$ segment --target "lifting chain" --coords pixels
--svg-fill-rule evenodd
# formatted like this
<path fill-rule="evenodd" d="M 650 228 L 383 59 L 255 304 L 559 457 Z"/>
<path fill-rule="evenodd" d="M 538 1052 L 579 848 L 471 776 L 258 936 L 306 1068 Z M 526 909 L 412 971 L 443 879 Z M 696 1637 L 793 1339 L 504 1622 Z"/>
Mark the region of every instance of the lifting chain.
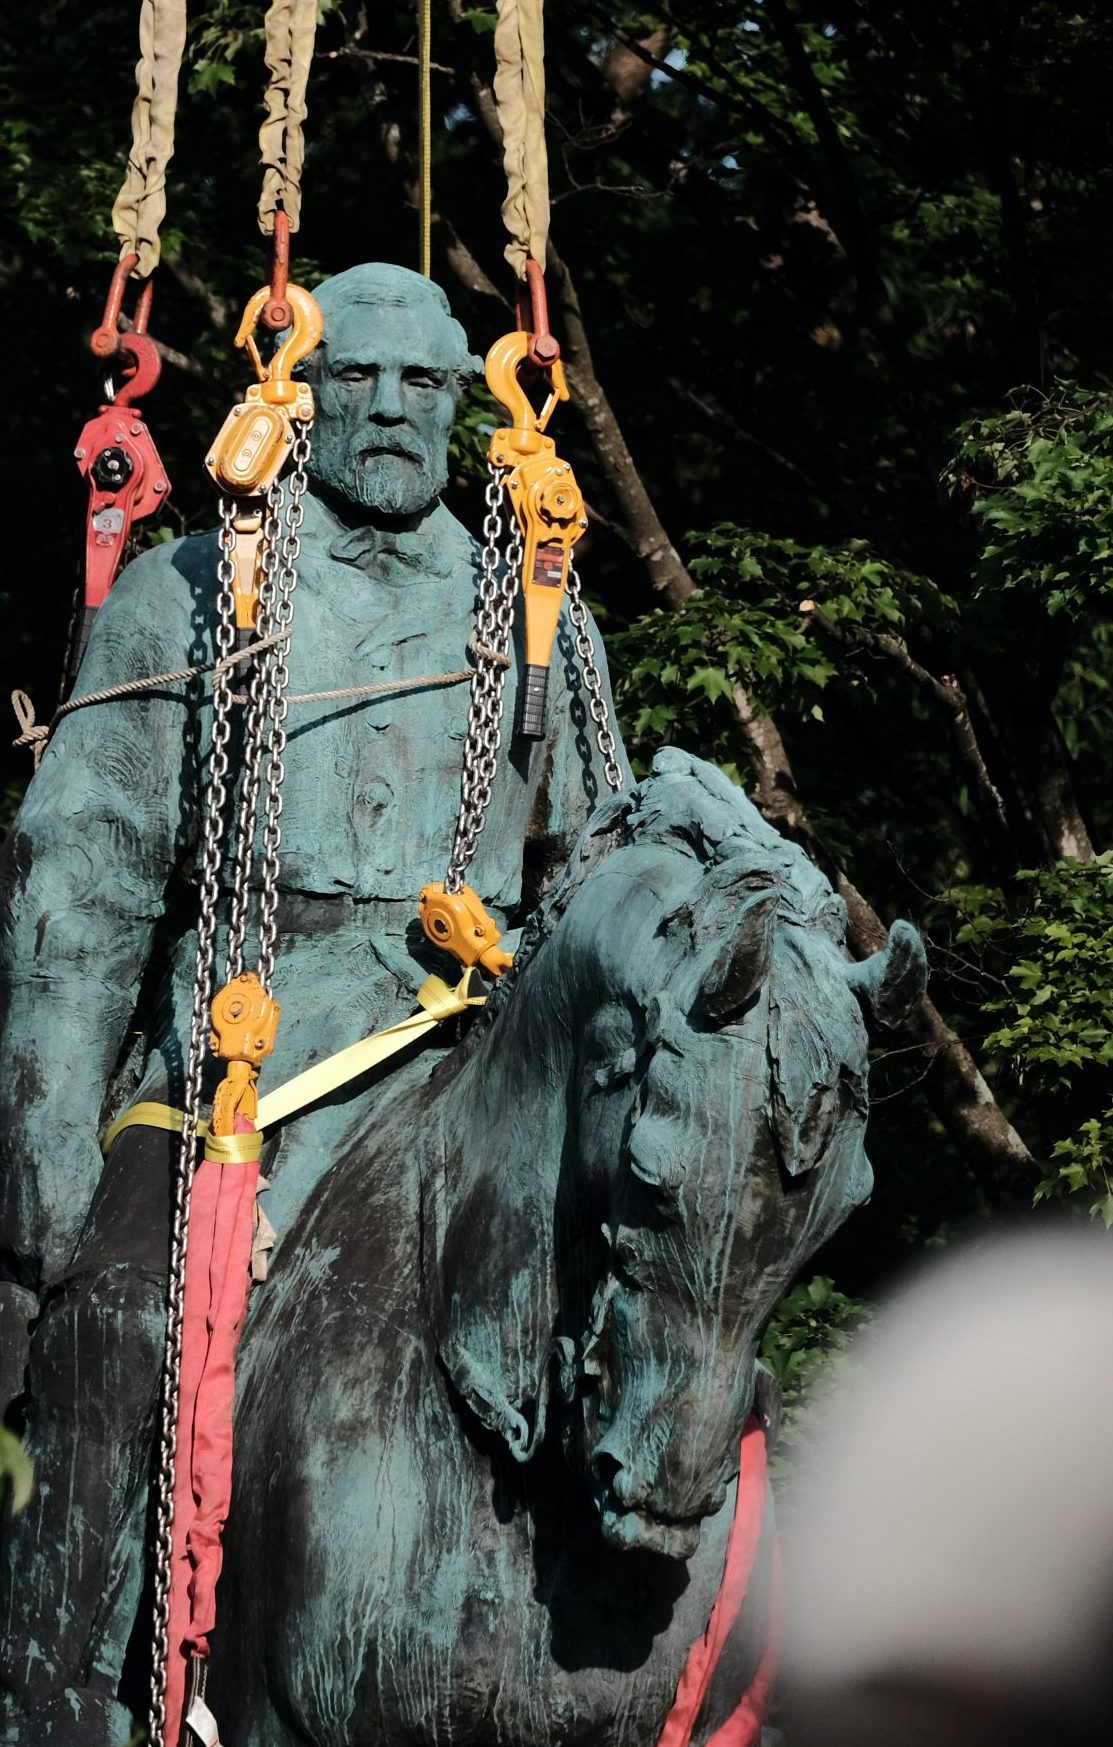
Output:
<path fill-rule="evenodd" d="M 231 724 L 231 669 L 223 668 L 214 679 L 211 765 L 203 813 L 199 917 L 182 1137 L 175 1190 L 157 1492 L 154 1657 L 149 1725 L 150 1747 L 173 1747 L 165 1739 L 170 1587 L 174 1545 L 174 1490 L 181 1369 L 185 1271 L 191 1187 L 195 1170 L 205 1064 L 210 1051 L 210 1016 L 227 805 Z M 243 974 L 251 871 L 260 791 L 265 786 L 258 953 L 259 979 L 269 996 L 273 984 L 288 682 L 288 658 L 310 448 L 307 425 L 295 420 L 294 468 L 283 510 L 283 487 L 273 484 L 267 495 L 257 636 L 281 634 L 254 664 L 248 689 L 244 728 L 243 781 L 238 814 L 228 946 L 228 981 Z M 231 655 L 235 642 L 235 503 L 222 496 L 219 538 L 217 656 Z"/>
<path fill-rule="evenodd" d="M 184 1118 L 174 1196 L 157 1494 L 157 1529 L 155 1559 L 154 1648 L 149 1729 L 150 1747 L 178 1747 L 165 1742 L 167 1673 L 170 1653 L 169 1634 L 170 1585 L 173 1555 L 174 1488 L 181 1370 L 185 1264 L 203 1078 L 209 1039 L 209 999 L 213 976 L 231 734 L 231 669 L 224 668 L 214 676 L 211 762 L 203 814 L 197 943 L 188 1059 L 183 1098 Z M 231 655 L 235 638 L 233 589 L 235 580 L 233 506 L 222 499 L 218 571 L 218 620 L 215 640 L 218 657 Z"/>
<path fill-rule="evenodd" d="M 289 677 L 288 660 L 294 608 L 293 598 L 301 549 L 300 531 L 304 513 L 303 497 L 307 488 L 310 443 L 306 428 L 299 424 L 294 449 L 294 464 L 284 516 L 285 525 L 276 575 L 274 616 L 271 628 L 281 639 L 271 647 L 268 663 L 270 677 L 267 692 L 267 758 L 259 928 L 258 970 L 263 987 L 272 995 L 277 925 L 278 882 L 284 764 Z"/>
<path fill-rule="evenodd" d="M 271 667 L 265 656 L 253 662 L 247 686 L 244 720 L 243 772 L 227 953 L 226 982 L 244 973 L 248 914 L 250 869 L 254 846 L 263 750 L 263 725 Z M 282 487 L 276 482 L 268 491 L 262 531 L 257 627 L 258 638 L 268 636 L 273 628 L 276 591 L 275 576 L 281 530 Z"/>
<path fill-rule="evenodd" d="M 502 706 L 507 666 L 477 649 L 463 759 L 461 801 L 444 888 L 450 896 L 461 892 L 464 875 L 474 856 L 492 794 L 502 736 Z M 475 642 L 499 657 L 509 651 L 514 599 L 519 581 L 523 545 L 520 531 L 515 523 L 504 563 L 500 550 L 502 534 L 503 471 L 491 464 L 486 496 L 488 512 L 484 522 L 484 543 Z"/>
<path fill-rule="evenodd" d="M 583 680 L 589 696 L 590 715 L 595 726 L 597 743 L 604 765 L 604 771 L 608 785 L 614 793 L 620 792 L 624 785 L 623 773 L 617 757 L 617 745 L 611 728 L 609 708 L 605 697 L 593 639 L 590 632 L 586 606 L 583 601 L 579 576 L 573 560 L 569 568 L 569 578 L 567 587 L 570 620 L 576 633 L 575 648 L 580 661 Z"/>

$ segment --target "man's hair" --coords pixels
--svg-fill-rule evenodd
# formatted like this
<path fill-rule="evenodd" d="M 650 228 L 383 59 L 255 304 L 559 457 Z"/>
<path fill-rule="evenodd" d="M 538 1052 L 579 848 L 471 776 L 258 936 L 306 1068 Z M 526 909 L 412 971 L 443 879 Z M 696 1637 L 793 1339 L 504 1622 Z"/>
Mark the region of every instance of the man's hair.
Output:
<path fill-rule="evenodd" d="M 449 364 L 460 390 L 483 371 L 482 360 L 471 353 L 463 327 L 452 315 L 449 301 L 442 287 L 423 275 L 389 263 L 367 263 L 346 270 L 323 282 L 313 293 L 325 317 L 325 336 L 303 368 L 310 379 L 319 374 L 327 354 L 330 315 L 334 317 L 342 310 L 357 305 L 391 308 L 411 308 L 428 305 L 430 315 L 443 332 L 451 358 Z"/>

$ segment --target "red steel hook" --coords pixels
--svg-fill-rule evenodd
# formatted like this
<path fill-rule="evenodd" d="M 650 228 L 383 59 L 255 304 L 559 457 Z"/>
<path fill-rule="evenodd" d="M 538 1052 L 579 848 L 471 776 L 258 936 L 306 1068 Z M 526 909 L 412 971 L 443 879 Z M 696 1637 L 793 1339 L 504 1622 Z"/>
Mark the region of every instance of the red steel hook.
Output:
<path fill-rule="evenodd" d="M 519 329 L 530 333 L 531 339 L 528 354 L 530 362 L 542 369 L 550 368 L 561 357 L 560 344 L 550 330 L 547 300 L 543 268 L 531 257 L 526 257 L 526 283 L 518 286 L 516 302 Z"/>
<path fill-rule="evenodd" d="M 273 251 L 269 298 L 261 314 L 261 323 L 273 332 L 281 332 L 293 325 L 293 312 L 286 296 L 290 256 L 290 225 L 288 216 L 282 208 L 276 208 L 274 215 Z"/>
<path fill-rule="evenodd" d="M 93 333 L 90 344 L 95 357 L 103 359 L 112 357 L 117 352 L 120 340 L 119 323 L 125 284 L 138 262 L 138 254 L 130 253 L 120 260 L 112 275 L 101 324 Z M 153 295 L 153 280 L 148 278 L 139 293 L 131 330 L 142 335 L 147 331 Z"/>

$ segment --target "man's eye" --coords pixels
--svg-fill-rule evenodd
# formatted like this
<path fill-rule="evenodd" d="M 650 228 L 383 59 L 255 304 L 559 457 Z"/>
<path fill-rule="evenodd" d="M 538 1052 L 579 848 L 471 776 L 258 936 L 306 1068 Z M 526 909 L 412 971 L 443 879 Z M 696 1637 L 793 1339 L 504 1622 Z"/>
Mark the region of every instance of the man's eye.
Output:
<path fill-rule="evenodd" d="M 345 367 L 338 374 L 336 379 L 345 383 L 356 384 L 365 383 L 370 379 L 369 373 L 357 367 Z"/>
<path fill-rule="evenodd" d="M 433 389 L 440 389 L 444 387 L 447 379 L 444 373 L 422 369 L 408 369 L 403 374 L 403 379 L 408 385 Z"/>

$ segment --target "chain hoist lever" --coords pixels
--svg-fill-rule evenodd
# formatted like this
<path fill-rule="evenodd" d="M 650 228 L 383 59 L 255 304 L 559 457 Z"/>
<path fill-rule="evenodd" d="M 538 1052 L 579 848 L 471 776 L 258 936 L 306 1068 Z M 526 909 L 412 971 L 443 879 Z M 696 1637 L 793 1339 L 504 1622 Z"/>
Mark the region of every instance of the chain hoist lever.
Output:
<path fill-rule="evenodd" d="M 235 501 L 233 562 L 235 567 L 234 597 L 237 645 L 242 648 L 253 639 L 256 629 L 266 497 L 294 449 L 296 420 L 306 431 L 314 419 L 314 398 L 309 384 L 292 381 L 292 370 L 317 347 L 323 332 L 323 315 L 313 296 L 299 286 L 287 284 L 284 297 L 291 313 L 291 330 L 268 363 L 263 362 L 253 333 L 271 297 L 271 288 L 265 285 L 250 298 L 234 342 L 248 350 L 259 380 L 248 387 L 242 400 L 231 409 L 204 463 L 218 489 Z"/>
<path fill-rule="evenodd" d="M 570 466 L 557 457 L 554 441 L 543 433 L 557 404 L 569 396 L 560 359 L 553 359 L 550 369 L 550 390 L 540 413 L 535 412 L 518 378 L 519 367 L 530 355 L 533 336 L 523 330 L 504 335 L 488 352 L 485 368 L 488 386 L 510 415 L 510 424 L 493 432 L 488 451 L 489 462 L 502 470 L 506 494 L 523 536 L 521 580 L 525 620 L 525 667 L 518 694 L 514 732 L 530 739 L 545 738 L 549 666 L 568 579 L 571 549 L 587 527 L 584 501 Z"/>
<path fill-rule="evenodd" d="M 83 615 L 69 653 L 67 678 L 71 683 L 81 662 L 95 616 L 116 581 L 133 523 L 157 512 L 171 491 L 168 477 L 138 403 L 157 385 L 161 372 L 161 355 L 145 331 L 151 303 L 151 282 L 143 287 L 136 310 L 134 332 L 119 333 L 117 323 L 129 256 L 114 271 L 103 322 L 94 334 L 90 345 L 95 357 L 123 362 L 122 379 L 117 387 L 106 382 L 106 398 L 97 415 L 84 426 L 74 451 L 80 473 L 89 485 L 86 531 Z"/>

